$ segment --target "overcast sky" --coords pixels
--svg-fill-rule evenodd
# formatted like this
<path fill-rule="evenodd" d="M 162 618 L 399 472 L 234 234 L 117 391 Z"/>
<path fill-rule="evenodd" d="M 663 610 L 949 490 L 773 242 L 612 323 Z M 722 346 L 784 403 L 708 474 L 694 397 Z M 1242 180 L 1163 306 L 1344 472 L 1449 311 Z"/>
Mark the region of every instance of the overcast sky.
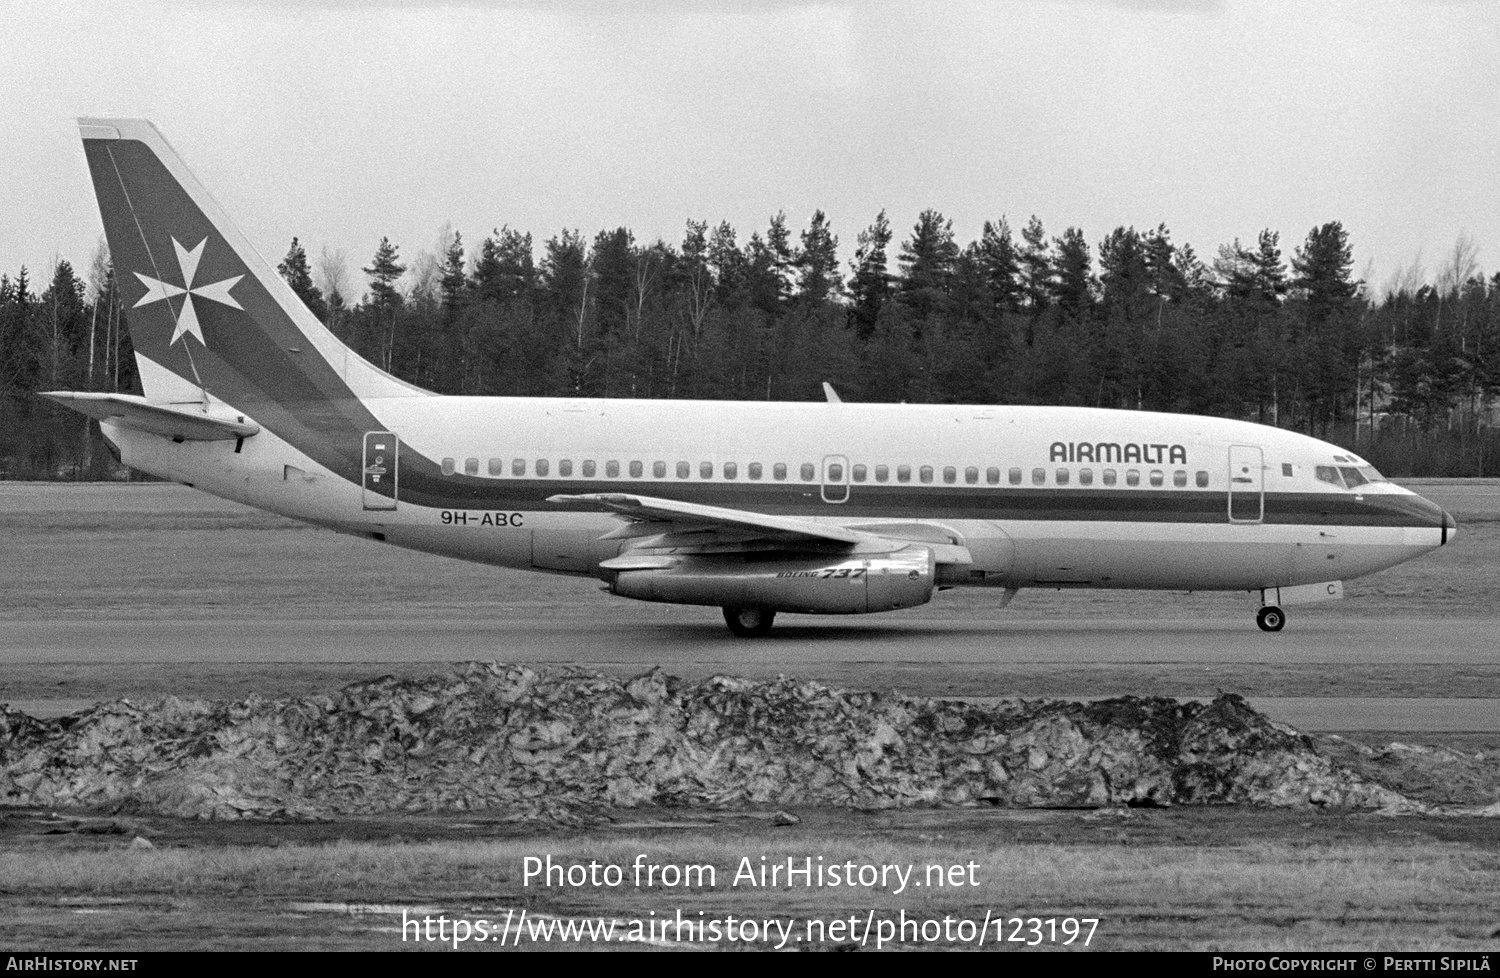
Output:
<path fill-rule="evenodd" d="M 532 232 L 538 245 L 564 228 L 630 227 L 639 239 L 680 242 L 686 219 L 730 220 L 744 241 L 780 209 L 799 231 L 818 207 L 829 214 L 846 268 L 858 232 L 885 208 L 900 240 L 927 206 L 951 217 L 961 242 L 1004 214 L 1017 232 L 1036 213 L 1052 236 L 1079 225 L 1093 247 L 1116 225 L 1166 226 L 1209 261 L 1222 243 L 1278 229 L 1287 258 L 1315 224 L 1342 220 L 1355 246 L 1356 270 L 1380 286 L 1420 252 L 1432 270 L 1467 231 L 1487 272 L 1500 270 L 1500 5 L 1482 0 L 1041 0 L 938 3 L 768 0 L 473 0 L 469 3 L 237 0 L 128 2 L 5 2 L 0 57 L 0 272 L 44 271 L 57 255 L 85 268 L 102 230 L 73 119 L 78 115 L 150 117 L 268 259 L 280 260 L 295 234 L 315 258 L 324 246 L 345 251 L 356 279 L 384 234 L 411 260 L 449 223 L 472 245 L 503 223 Z"/>

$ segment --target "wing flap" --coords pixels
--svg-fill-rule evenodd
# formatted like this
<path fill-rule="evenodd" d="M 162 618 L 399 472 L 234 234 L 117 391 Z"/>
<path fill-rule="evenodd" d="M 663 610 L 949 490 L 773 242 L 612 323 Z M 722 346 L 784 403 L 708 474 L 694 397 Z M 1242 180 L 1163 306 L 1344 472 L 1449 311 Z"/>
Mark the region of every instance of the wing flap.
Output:
<path fill-rule="evenodd" d="M 172 406 L 150 403 L 142 396 L 92 392 L 45 392 L 41 395 L 88 416 L 176 440 L 199 441 L 236 440 L 254 435 L 260 431 L 260 426 L 245 419 L 243 415 L 224 417 Z"/>

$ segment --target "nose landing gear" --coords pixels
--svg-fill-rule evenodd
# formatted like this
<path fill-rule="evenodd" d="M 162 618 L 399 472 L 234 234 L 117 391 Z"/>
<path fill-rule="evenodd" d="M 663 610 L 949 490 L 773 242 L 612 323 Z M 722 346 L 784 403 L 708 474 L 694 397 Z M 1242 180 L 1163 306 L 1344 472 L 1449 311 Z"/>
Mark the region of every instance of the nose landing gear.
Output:
<path fill-rule="evenodd" d="M 1260 608 L 1256 616 L 1256 623 L 1262 631 L 1275 632 L 1279 631 L 1284 627 L 1286 618 L 1284 611 L 1280 608 L 1272 605 L 1268 605 Z"/>

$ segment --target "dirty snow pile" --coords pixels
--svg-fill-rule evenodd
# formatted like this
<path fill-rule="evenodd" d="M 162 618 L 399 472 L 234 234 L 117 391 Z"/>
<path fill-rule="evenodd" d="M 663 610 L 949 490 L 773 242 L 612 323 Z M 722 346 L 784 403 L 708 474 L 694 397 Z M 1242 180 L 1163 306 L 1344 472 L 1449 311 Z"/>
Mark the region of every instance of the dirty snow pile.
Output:
<path fill-rule="evenodd" d="M 121 700 L 56 720 L 40 720 L 0 706 L 0 804 L 111 807 L 205 819 L 282 819 L 399 812 L 485 811 L 519 819 L 586 819 L 613 808 L 826 805 L 871 808 L 989 804 L 1026 807 L 1241 803 L 1392 808 L 1406 799 L 1330 763 L 1304 737 L 1264 718 L 1239 697 L 1227 694 L 1208 704 L 1128 697 L 1094 702 L 1017 701 L 986 705 L 834 689 L 814 682 L 716 677 L 688 683 L 655 671 L 624 681 L 581 670 L 468 663 L 445 675 L 403 680 L 388 677 L 351 685 L 331 695 L 218 702 L 170 699 L 142 706 Z"/>

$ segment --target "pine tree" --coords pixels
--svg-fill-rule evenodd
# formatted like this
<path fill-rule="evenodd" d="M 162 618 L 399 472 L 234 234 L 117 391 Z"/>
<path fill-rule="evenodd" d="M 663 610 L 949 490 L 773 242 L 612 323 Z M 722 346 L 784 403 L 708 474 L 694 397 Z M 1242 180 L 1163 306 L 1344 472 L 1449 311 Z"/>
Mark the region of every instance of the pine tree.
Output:
<path fill-rule="evenodd" d="M 714 298 L 722 306 L 732 306 L 742 301 L 745 278 L 745 256 L 737 244 L 735 229 L 726 221 L 721 221 L 710 237 L 708 244 L 707 259 L 714 281 Z"/>
<path fill-rule="evenodd" d="M 632 233 L 623 226 L 611 231 L 601 231 L 595 236 L 589 256 L 588 267 L 593 279 L 592 287 L 598 324 L 603 335 L 611 335 L 623 332 L 629 324 L 635 296 L 636 251 Z"/>
<path fill-rule="evenodd" d="M 456 232 L 443 258 L 442 272 L 439 284 L 445 318 L 450 322 L 460 314 L 468 296 L 468 281 L 465 271 L 464 250 L 460 233 Z"/>
<path fill-rule="evenodd" d="M 1257 248 L 1251 259 L 1254 271 L 1254 288 L 1259 298 L 1269 304 L 1279 303 L 1285 296 L 1288 290 L 1288 284 L 1279 246 L 1279 233 L 1264 228 L 1258 237 Z"/>
<path fill-rule="evenodd" d="M 889 297 L 891 289 L 891 276 L 888 270 L 887 249 L 892 237 L 892 231 L 883 209 L 872 225 L 859 233 L 849 281 L 850 304 L 850 319 L 861 340 L 868 340 L 873 332 L 881 309 Z"/>
<path fill-rule="evenodd" d="M 1342 224 L 1336 221 L 1311 229 L 1303 246 L 1294 254 L 1293 267 L 1296 275 L 1291 284 L 1305 311 L 1305 327 L 1299 339 L 1299 367 L 1308 406 L 1307 423 L 1308 431 L 1327 430 L 1352 404 L 1352 394 L 1362 352 L 1358 312 L 1355 301 L 1362 283 L 1352 278 L 1352 250 Z"/>
<path fill-rule="evenodd" d="M 1117 227 L 1099 245 L 1100 280 L 1104 310 L 1107 315 L 1112 313 L 1121 316 L 1126 324 L 1136 322 L 1144 316 L 1151 293 L 1153 284 L 1146 243 L 1134 228 Z"/>
<path fill-rule="evenodd" d="M 1042 222 L 1034 214 L 1022 232 L 1023 246 L 1019 257 L 1021 285 L 1027 305 L 1034 316 L 1038 315 L 1048 307 L 1053 291 L 1053 260 Z"/>
<path fill-rule="evenodd" d="M 405 271 L 405 266 L 398 263 L 398 249 L 383 236 L 370 266 L 362 269 L 370 280 L 371 305 L 384 312 L 391 312 L 400 308 L 403 302 L 401 294 L 395 287 L 395 283 Z"/>
<path fill-rule="evenodd" d="M 1357 294 L 1362 283 L 1352 279 L 1352 250 L 1341 222 L 1334 221 L 1311 230 L 1303 246 L 1297 250 L 1292 264 L 1296 275 L 1292 284 L 1302 295 L 1307 303 L 1309 324 L 1316 330 L 1333 317 L 1347 309 L 1351 299 Z M 1274 234 L 1270 243 L 1276 243 Z M 1265 231 L 1262 240 L 1264 249 Z M 1279 251 L 1276 255 L 1279 264 Z"/>
<path fill-rule="evenodd" d="M 398 261 L 398 249 L 383 236 L 371 264 L 363 270 L 370 280 L 370 301 L 368 305 L 375 329 L 373 339 L 382 367 L 389 372 L 393 366 L 397 324 L 404 300 L 394 284 L 406 270 Z"/>
<path fill-rule="evenodd" d="M 1188 283 L 1178 263 L 1178 251 L 1170 241 L 1170 233 L 1164 224 L 1159 224 L 1157 228 L 1143 236 L 1147 272 L 1150 282 L 1150 290 L 1159 300 L 1179 303 L 1187 299 Z"/>
<path fill-rule="evenodd" d="M 313 314 L 321 321 L 327 322 L 328 308 L 321 291 L 314 284 L 306 253 L 295 236 L 286 256 L 277 267 L 278 272 Z"/>
<path fill-rule="evenodd" d="M 500 302 L 512 299 L 532 299 L 538 286 L 538 272 L 534 263 L 532 237 L 530 233 L 522 233 L 505 225 L 484 240 L 473 272 L 472 287 L 478 299 Z"/>
<path fill-rule="evenodd" d="M 742 270 L 745 302 L 771 319 L 779 316 L 787 294 L 786 281 L 779 270 L 780 262 L 777 249 L 766 242 L 756 231 L 743 250 Z"/>
<path fill-rule="evenodd" d="M 1091 251 L 1080 228 L 1068 228 L 1062 237 L 1053 240 L 1056 248 L 1055 277 L 1052 292 L 1055 300 L 1064 314 L 1081 320 L 1092 308 L 1094 288 Z"/>
<path fill-rule="evenodd" d="M 1022 299 L 1019 279 L 1021 271 L 1019 256 L 1007 219 L 1003 216 L 996 222 L 985 221 L 977 253 L 996 312 L 1000 313 L 1019 311 Z"/>
<path fill-rule="evenodd" d="M 952 222 L 932 208 L 921 213 L 909 239 L 903 242 L 898 260 L 903 273 L 898 292 L 902 301 L 910 308 L 919 320 L 946 310 L 947 299 L 959 251 L 952 229 Z"/>
<path fill-rule="evenodd" d="M 814 214 L 810 226 L 801 235 L 801 246 L 794 259 L 799 272 L 798 299 L 805 303 L 822 303 L 841 290 L 837 254 L 838 238 L 832 234 L 823 211 L 818 209 Z"/>
<path fill-rule="evenodd" d="M 770 259 L 776 282 L 778 304 L 784 304 L 791 295 L 796 262 L 796 257 L 791 246 L 791 238 L 784 212 L 779 212 L 770 219 L 765 240 L 765 247 Z"/>

